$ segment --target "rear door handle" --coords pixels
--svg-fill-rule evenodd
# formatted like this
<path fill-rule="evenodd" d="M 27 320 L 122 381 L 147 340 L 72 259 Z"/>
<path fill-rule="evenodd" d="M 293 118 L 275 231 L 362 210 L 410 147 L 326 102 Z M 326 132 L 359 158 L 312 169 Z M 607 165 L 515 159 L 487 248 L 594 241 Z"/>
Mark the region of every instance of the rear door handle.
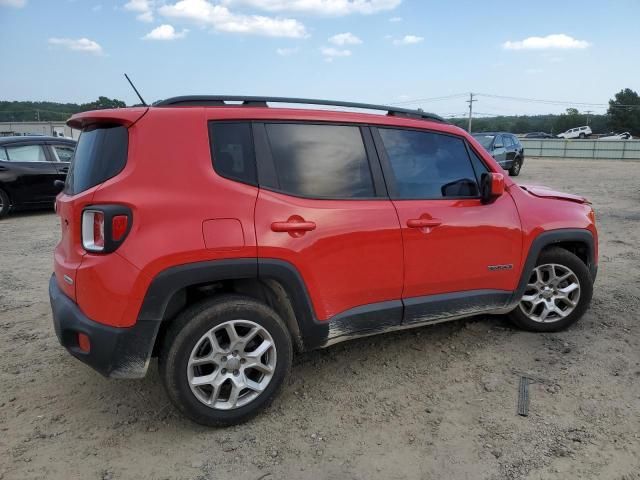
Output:
<path fill-rule="evenodd" d="M 293 217 L 285 222 L 273 222 L 271 225 L 271 230 L 275 232 L 287 232 L 291 233 L 298 232 L 302 233 L 315 230 L 316 224 L 313 222 L 304 221 L 303 219 Z"/>
<path fill-rule="evenodd" d="M 407 227 L 412 228 L 429 228 L 436 227 L 442 224 L 442 221 L 439 219 L 431 219 L 419 218 L 417 219 L 411 219 L 407 220 Z"/>

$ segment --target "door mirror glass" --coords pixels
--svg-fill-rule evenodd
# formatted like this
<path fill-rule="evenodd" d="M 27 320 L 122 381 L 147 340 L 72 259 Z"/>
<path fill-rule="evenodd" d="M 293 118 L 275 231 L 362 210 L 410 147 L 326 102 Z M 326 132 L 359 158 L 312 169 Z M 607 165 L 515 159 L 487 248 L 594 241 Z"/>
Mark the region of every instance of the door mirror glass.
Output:
<path fill-rule="evenodd" d="M 504 174 L 490 172 L 488 173 L 483 173 L 481 179 L 481 199 L 482 203 L 489 203 L 504 193 L 505 184 L 504 183 Z"/>

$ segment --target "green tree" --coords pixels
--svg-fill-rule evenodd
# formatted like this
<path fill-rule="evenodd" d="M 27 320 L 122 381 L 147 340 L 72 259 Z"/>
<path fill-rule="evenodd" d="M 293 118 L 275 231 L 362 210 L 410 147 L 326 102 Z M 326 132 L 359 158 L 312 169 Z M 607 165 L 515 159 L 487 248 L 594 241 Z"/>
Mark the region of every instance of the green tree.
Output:
<path fill-rule="evenodd" d="M 111 99 L 107 97 L 100 96 L 97 101 L 86 104 L 80 105 L 80 110 L 82 111 L 98 109 L 107 109 L 122 108 L 126 107 L 125 102 L 117 99 Z"/>
<path fill-rule="evenodd" d="M 609 107 L 607 113 L 609 121 L 609 125 L 614 131 L 619 132 L 627 131 L 636 136 L 640 135 L 640 97 L 638 93 L 628 88 L 626 88 L 615 94 L 614 98 L 609 101 Z"/>

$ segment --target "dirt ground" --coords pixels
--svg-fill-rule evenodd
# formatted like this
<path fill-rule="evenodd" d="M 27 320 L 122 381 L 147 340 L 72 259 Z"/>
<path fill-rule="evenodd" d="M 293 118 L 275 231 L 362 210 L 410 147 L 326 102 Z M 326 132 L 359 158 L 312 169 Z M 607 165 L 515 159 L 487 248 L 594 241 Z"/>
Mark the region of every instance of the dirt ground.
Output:
<path fill-rule="evenodd" d="M 525 163 L 519 182 L 543 184 L 590 197 L 595 206 L 600 233 L 600 268 L 591 308 L 578 324 L 564 333 L 534 334 L 514 330 L 502 318 L 486 316 L 354 341 L 296 357 L 290 381 L 272 407 L 250 423 L 227 429 L 207 429 L 186 421 L 169 405 L 153 363 L 145 380 L 107 380 L 68 355 L 58 343 L 52 327 L 47 289 L 52 263 L 52 250 L 59 236 L 58 218 L 51 212 L 16 214 L 0 223 L 0 479 L 229 479 L 470 479 L 640 479 L 640 188 L 640 163 L 530 159 Z M 539 380 L 530 386 L 530 416 L 516 416 L 518 381 L 523 373 Z"/>

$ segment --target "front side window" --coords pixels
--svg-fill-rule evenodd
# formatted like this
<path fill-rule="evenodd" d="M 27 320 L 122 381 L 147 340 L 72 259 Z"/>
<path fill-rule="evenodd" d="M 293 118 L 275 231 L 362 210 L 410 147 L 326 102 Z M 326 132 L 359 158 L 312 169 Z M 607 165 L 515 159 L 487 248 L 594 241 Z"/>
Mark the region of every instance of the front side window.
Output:
<path fill-rule="evenodd" d="M 363 198 L 375 196 L 372 178 L 365 148 L 359 126 L 320 125 L 316 124 L 292 124 L 272 123 L 265 126 L 279 185 L 281 191 L 298 196 L 322 198 Z"/>
<path fill-rule="evenodd" d="M 233 122 L 229 123 L 217 122 L 210 122 L 209 126 L 212 158 L 215 171 L 223 177 L 254 185 L 257 184 L 256 164 L 251 125 L 247 122 Z"/>
<path fill-rule="evenodd" d="M 471 197 L 478 197 L 479 191 L 475 174 L 464 141 L 457 137 L 428 132 L 381 128 L 379 130 L 388 158 L 392 175 L 391 193 L 394 199 L 433 199 Z"/>
<path fill-rule="evenodd" d="M 19 146 L 10 146 L 6 147 L 7 156 L 9 161 L 18 162 L 46 162 L 47 160 L 44 150 L 41 145 L 23 145 Z"/>
<path fill-rule="evenodd" d="M 52 147 L 55 157 L 58 162 L 70 162 L 72 158 L 75 149 L 73 147 L 64 145 L 53 145 Z"/>
<path fill-rule="evenodd" d="M 506 135 L 504 135 L 503 138 L 504 145 L 505 147 L 509 147 L 513 146 L 513 142 L 510 136 Z"/>

